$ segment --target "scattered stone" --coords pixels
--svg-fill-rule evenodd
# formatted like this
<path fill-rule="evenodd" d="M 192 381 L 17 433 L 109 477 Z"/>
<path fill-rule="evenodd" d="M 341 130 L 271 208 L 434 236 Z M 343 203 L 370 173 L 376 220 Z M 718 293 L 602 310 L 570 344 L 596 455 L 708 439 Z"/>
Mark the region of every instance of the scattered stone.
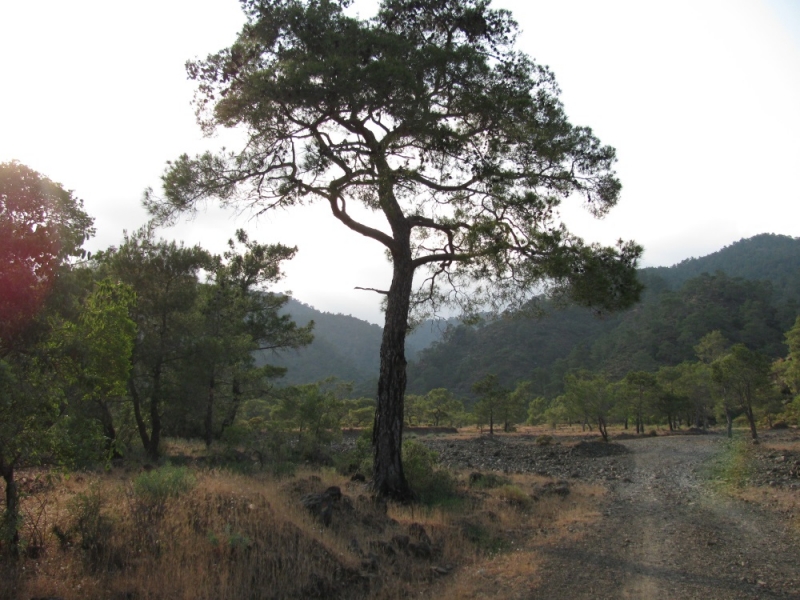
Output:
<path fill-rule="evenodd" d="M 407 551 L 410 541 L 410 537 L 406 535 L 399 534 L 392 537 L 392 542 L 396 547 L 402 551 Z"/>
<path fill-rule="evenodd" d="M 301 497 L 300 501 L 302 505 L 321 521 L 326 527 L 331 525 L 333 514 L 333 506 L 341 501 L 342 497 L 341 489 L 337 486 L 331 486 L 324 492 L 307 494 Z"/>
<path fill-rule="evenodd" d="M 435 566 L 431 567 L 432 573 L 436 576 L 443 576 L 447 575 L 451 573 L 454 567 L 450 564 L 443 566 Z"/>
<path fill-rule="evenodd" d="M 421 542 L 417 543 L 413 542 L 409 542 L 408 546 L 407 546 L 409 553 L 417 558 L 424 559 L 428 560 L 432 558 L 432 549 L 431 545 L 425 542 Z"/>

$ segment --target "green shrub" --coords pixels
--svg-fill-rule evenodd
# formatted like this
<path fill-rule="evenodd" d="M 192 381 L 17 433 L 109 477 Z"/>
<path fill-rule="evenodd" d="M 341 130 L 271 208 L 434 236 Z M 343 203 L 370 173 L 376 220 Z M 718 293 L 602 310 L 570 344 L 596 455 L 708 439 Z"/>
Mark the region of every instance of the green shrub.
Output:
<path fill-rule="evenodd" d="M 498 490 L 498 497 L 509 504 L 522 508 L 526 508 L 530 506 L 532 502 L 532 498 L 517 486 L 509 484 L 501 486 Z"/>
<path fill-rule="evenodd" d="M 67 541 L 74 533 L 78 538 L 78 545 L 92 564 L 96 564 L 108 546 L 112 531 L 112 522 L 102 511 L 105 504 L 105 499 L 96 486 L 92 486 L 86 493 L 81 493 L 72 498 L 68 505 L 67 510 L 73 522 L 67 533 L 62 532 L 54 526 L 54 533 L 63 541 Z"/>
<path fill-rule="evenodd" d="M 350 475 L 357 472 L 361 473 L 368 477 L 371 472 L 373 461 L 372 436 L 372 427 L 363 429 L 356 440 L 355 448 L 350 451 L 337 454 L 333 456 L 334 464 L 338 473 L 345 475 Z"/>
<path fill-rule="evenodd" d="M 152 514 L 159 515 L 163 514 L 168 499 L 180 496 L 192 489 L 196 483 L 195 477 L 184 467 L 165 466 L 160 468 L 145 472 L 136 477 L 133 482 L 133 494 L 140 507 Z"/>
<path fill-rule="evenodd" d="M 460 499 L 456 493 L 456 479 L 450 472 L 438 468 L 438 454 L 413 438 L 403 442 L 402 455 L 404 473 L 409 484 L 421 503 L 431 505 L 459 504 Z"/>
<path fill-rule="evenodd" d="M 510 483 L 510 479 L 491 473 L 486 474 L 482 473 L 476 472 L 469 475 L 469 487 L 479 489 L 493 489 Z"/>

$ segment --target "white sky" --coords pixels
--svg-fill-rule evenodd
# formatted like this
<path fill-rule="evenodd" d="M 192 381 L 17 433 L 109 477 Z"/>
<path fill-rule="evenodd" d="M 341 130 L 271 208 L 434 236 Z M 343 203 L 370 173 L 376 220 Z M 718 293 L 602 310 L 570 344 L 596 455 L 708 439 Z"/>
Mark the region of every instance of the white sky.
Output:
<path fill-rule="evenodd" d="M 630 0 L 495 0 L 495 6 L 511 9 L 521 28 L 520 48 L 555 72 L 571 122 L 592 127 L 601 140 L 617 148 L 623 191 L 621 203 L 600 223 L 570 205 L 563 210 L 570 228 L 590 241 L 613 243 L 617 238 L 634 239 L 645 246 L 644 266 L 670 265 L 688 257 L 705 255 L 739 239 L 768 231 L 800 237 L 800 0 L 677 0 L 654 2 Z M 0 1 L 0 162 L 17 159 L 76 192 L 96 221 L 98 234 L 89 247 L 98 250 L 120 241 L 123 229 L 133 230 L 147 220 L 139 202 L 146 186 L 157 188 L 166 160 L 223 145 L 224 137 L 203 141 L 190 104 L 194 86 L 185 77 L 184 61 L 227 47 L 243 22 L 237 0 L 140 0 L 131 4 L 92 0 Z M 390 271 L 381 247 L 336 223 L 324 205 L 318 204 L 254 221 L 212 210 L 194 221 L 162 233 L 218 252 L 237 227 L 247 227 L 255 240 L 299 245 L 299 255 L 287 265 L 287 279 L 278 286 L 317 308 L 381 322 L 378 296 L 353 287 L 387 288 Z M 359 0 L 354 7 L 365 17 L 372 13 L 373 0 Z"/>

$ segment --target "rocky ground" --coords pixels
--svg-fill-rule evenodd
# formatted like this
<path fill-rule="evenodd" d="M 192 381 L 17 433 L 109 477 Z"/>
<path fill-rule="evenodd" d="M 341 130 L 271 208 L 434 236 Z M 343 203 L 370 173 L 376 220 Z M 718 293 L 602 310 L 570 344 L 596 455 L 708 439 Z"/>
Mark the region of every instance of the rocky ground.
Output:
<path fill-rule="evenodd" d="M 720 464 L 730 450 L 725 437 L 713 434 L 648 437 L 620 440 L 609 444 L 567 441 L 537 447 L 535 437 L 484 437 L 461 440 L 444 438 L 421 440 L 439 452 L 442 462 L 454 468 L 507 472 L 530 472 L 560 478 L 602 482 L 610 491 L 602 518 L 583 535 L 541 547 L 541 573 L 547 573 L 522 593 L 517 590 L 507 597 L 536 598 L 652 598 L 688 599 L 800 598 L 800 542 L 795 515 L 780 514 L 756 503 L 739 500 L 715 483 Z M 791 492 L 798 489 L 797 431 L 766 436 L 768 443 L 752 448 L 749 485 L 780 488 Z"/>

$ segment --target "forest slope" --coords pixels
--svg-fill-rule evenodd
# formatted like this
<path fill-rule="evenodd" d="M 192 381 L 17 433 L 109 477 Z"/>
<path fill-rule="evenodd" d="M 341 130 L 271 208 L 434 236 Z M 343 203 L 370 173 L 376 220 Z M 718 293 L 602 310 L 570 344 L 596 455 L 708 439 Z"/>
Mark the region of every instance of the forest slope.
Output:
<path fill-rule="evenodd" d="M 612 376 L 620 376 L 631 370 L 652 370 L 695 358 L 693 347 L 708 332 L 719 329 L 732 343 L 740 343 L 773 357 L 784 355 L 783 335 L 797 316 L 800 285 L 800 239 L 768 234 L 739 241 L 707 257 L 689 259 L 672 267 L 641 269 L 640 278 L 647 288 L 642 300 L 636 307 L 620 314 L 598 317 L 587 310 L 571 307 L 561 311 L 545 302 L 546 313 L 542 318 L 506 317 L 475 328 L 462 326 L 449 329 L 442 340 L 425 350 L 409 368 L 409 390 L 422 394 L 433 388 L 444 387 L 463 395 L 469 395 L 472 383 L 489 373 L 495 373 L 506 386 L 523 379 L 533 381 L 536 393 L 551 397 L 560 393 L 564 373 L 575 368 L 601 370 Z"/>

